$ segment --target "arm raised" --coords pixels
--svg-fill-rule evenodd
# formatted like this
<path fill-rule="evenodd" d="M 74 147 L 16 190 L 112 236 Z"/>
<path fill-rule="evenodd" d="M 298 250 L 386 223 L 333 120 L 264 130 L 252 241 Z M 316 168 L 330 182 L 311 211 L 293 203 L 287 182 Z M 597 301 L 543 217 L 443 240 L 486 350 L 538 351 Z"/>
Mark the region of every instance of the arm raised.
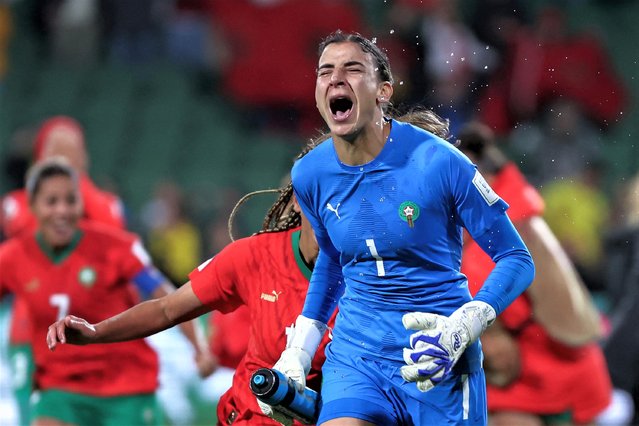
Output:
<path fill-rule="evenodd" d="M 546 330 L 552 337 L 565 344 L 576 346 L 593 341 L 600 337 L 602 332 L 599 314 L 593 303 L 589 293 L 564 250 L 546 223 L 542 218 L 537 217 L 524 221 L 520 221 L 515 224 L 537 264 L 539 265 L 535 279 L 527 291 L 532 301 L 534 317 Z"/>

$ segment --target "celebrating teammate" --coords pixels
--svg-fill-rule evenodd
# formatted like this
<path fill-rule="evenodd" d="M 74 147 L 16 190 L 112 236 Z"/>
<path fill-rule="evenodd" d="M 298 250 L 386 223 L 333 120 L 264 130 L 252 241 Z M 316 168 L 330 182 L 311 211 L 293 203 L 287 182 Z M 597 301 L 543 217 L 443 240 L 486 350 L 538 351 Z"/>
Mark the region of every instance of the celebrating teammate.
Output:
<path fill-rule="evenodd" d="M 320 44 L 315 96 L 318 108 L 333 137 L 296 162 L 291 174 L 297 200 L 313 228 L 320 248 L 302 313 L 297 319 L 291 343 L 274 367 L 302 383 L 328 320 L 339 299 L 339 311 L 323 368 L 321 425 L 414 424 L 486 424 L 485 382 L 478 336 L 532 282 L 534 268 L 531 257 L 505 212 L 508 206 L 493 191 L 470 161 L 448 142 L 431 133 L 384 116 L 393 92 L 393 79 L 386 55 L 372 42 L 357 34 L 347 34 L 337 31 Z M 473 300 L 470 295 L 465 277 L 460 273 L 463 227 L 467 230 L 497 264 Z"/>
<path fill-rule="evenodd" d="M 37 231 L 19 236 L 0 244 L 0 295 L 11 293 L 26 304 L 33 331 L 30 336 L 36 364 L 34 394 L 31 416 L 35 425 L 94 424 L 97 418 L 112 424 L 162 424 L 155 398 L 158 367 L 156 353 L 142 340 L 110 346 L 98 346 L 88 349 L 66 347 L 55 353 L 48 351 L 42 343 L 46 336 L 46 326 L 73 311 L 94 321 L 110 316 L 133 305 L 138 298 L 130 282 L 142 293 L 154 297 L 161 297 L 173 290 L 151 263 L 137 236 L 94 222 L 78 223 L 83 211 L 77 173 L 65 160 L 54 157 L 37 163 L 29 171 L 26 184 L 29 203 L 37 222 Z M 198 340 L 191 323 L 185 323 L 182 329 L 196 348 L 196 360 L 203 376 L 210 373 L 213 363 L 204 341 Z"/>
<path fill-rule="evenodd" d="M 83 129 L 77 121 L 67 116 L 55 116 L 46 120 L 41 124 L 35 137 L 33 160 L 37 161 L 55 156 L 64 157 L 79 173 L 81 195 L 83 202 L 82 220 L 95 221 L 122 229 L 126 225 L 121 201 L 116 195 L 99 189 L 91 180 L 87 171 L 89 161 Z M 27 309 L 25 303 L 20 300 L 13 300 L 9 333 L 9 354 L 13 375 L 12 385 L 19 409 L 20 424 L 25 425 L 29 424 L 30 414 L 29 401 L 33 388 L 33 352 L 31 346 L 31 326 Z M 0 215 L 0 228 L 5 238 L 10 238 L 37 230 L 38 223 L 29 205 L 29 198 L 25 187 L 10 192 L 3 197 Z"/>
<path fill-rule="evenodd" d="M 497 426 L 522 425 L 537 425 L 543 422 L 574 424 L 592 424 L 596 417 L 610 402 L 612 388 L 604 356 L 597 342 L 602 333 L 600 318 L 588 292 L 561 246 L 541 216 L 543 212 L 543 200 L 516 167 L 495 145 L 493 133 L 488 127 L 480 123 L 469 123 L 461 129 L 459 136 L 461 150 L 474 162 L 496 192 L 511 205 L 508 214 L 534 256 L 538 271 L 532 285 L 506 309 L 482 337 L 484 344 L 488 407 L 491 424 Z M 464 243 L 462 271 L 468 278 L 471 294 L 477 293 L 494 264 L 473 240 Z"/>

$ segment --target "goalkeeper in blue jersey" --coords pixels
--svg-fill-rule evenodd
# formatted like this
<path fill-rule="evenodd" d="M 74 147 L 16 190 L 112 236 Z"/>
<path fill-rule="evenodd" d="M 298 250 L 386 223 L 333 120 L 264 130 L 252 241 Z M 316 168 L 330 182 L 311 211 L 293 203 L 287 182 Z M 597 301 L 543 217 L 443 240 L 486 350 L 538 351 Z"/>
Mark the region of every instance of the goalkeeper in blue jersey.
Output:
<path fill-rule="evenodd" d="M 293 335 L 275 367 L 302 384 L 330 316 L 339 299 L 339 312 L 326 353 L 322 391 L 323 405 L 318 423 L 326 425 L 407 425 L 486 424 L 486 389 L 479 336 L 501 311 L 529 286 L 535 273 L 531 256 L 506 214 L 507 204 L 493 191 L 467 157 L 444 139 L 413 125 L 391 119 L 385 112 L 393 93 L 393 80 L 387 57 L 373 42 L 359 35 L 335 32 L 320 44 L 315 95 L 317 106 L 332 136 L 296 162 L 291 174 L 298 202 L 314 228 L 320 249 L 302 314 L 298 317 Z M 465 275 L 460 273 L 463 227 L 497 264 L 474 299 L 470 296 Z"/>

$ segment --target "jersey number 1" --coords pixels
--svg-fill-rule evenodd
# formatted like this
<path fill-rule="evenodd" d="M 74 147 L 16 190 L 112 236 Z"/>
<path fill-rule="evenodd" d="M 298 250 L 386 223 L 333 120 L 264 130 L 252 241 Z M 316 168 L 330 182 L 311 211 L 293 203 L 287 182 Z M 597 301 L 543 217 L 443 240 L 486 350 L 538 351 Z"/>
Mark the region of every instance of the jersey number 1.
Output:
<path fill-rule="evenodd" d="M 377 275 L 381 277 L 385 275 L 385 271 L 382 257 L 379 255 L 373 239 L 366 239 L 366 243 L 370 251 L 372 256 L 376 259 Z"/>

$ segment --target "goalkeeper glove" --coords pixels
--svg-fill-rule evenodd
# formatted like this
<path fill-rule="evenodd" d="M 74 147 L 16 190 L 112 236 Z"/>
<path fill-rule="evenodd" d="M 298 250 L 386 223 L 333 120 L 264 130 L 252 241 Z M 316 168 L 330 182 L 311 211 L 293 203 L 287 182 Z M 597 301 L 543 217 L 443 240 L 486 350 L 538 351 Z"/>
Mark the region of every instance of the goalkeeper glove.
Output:
<path fill-rule="evenodd" d="M 296 386 L 301 390 L 305 389 L 306 383 L 306 379 L 311 367 L 311 362 L 320 343 L 327 326 L 322 322 L 299 315 L 288 341 L 286 349 L 282 353 L 280 358 L 272 368 L 279 371 L 296 382 Z M 283 424 L 287 424 L 275 417 L 273 413 L 278 411 L 258 400 L 258 404 L 265 415 L 273 418 Z"/>
<path fill-rule="evenodd" d="M 410 336 L 410 348 L 404 348 L 403 357 L 406 364 L 400 370 L 402 376 L 406 381 L 415 382 L 420 391 L 425 392 L 431 389 L 444 379 L 459 359 L 466 348 L 478 339 L 482 332 L 496 319 L 496 312 L 491 306 L 484 302 L 478 301 L 472 301 L 463 305 L 448 317 L 430 313 L 414 312 L 403 315 L 402 323 L 407 330 L 419 330 Z"/>

